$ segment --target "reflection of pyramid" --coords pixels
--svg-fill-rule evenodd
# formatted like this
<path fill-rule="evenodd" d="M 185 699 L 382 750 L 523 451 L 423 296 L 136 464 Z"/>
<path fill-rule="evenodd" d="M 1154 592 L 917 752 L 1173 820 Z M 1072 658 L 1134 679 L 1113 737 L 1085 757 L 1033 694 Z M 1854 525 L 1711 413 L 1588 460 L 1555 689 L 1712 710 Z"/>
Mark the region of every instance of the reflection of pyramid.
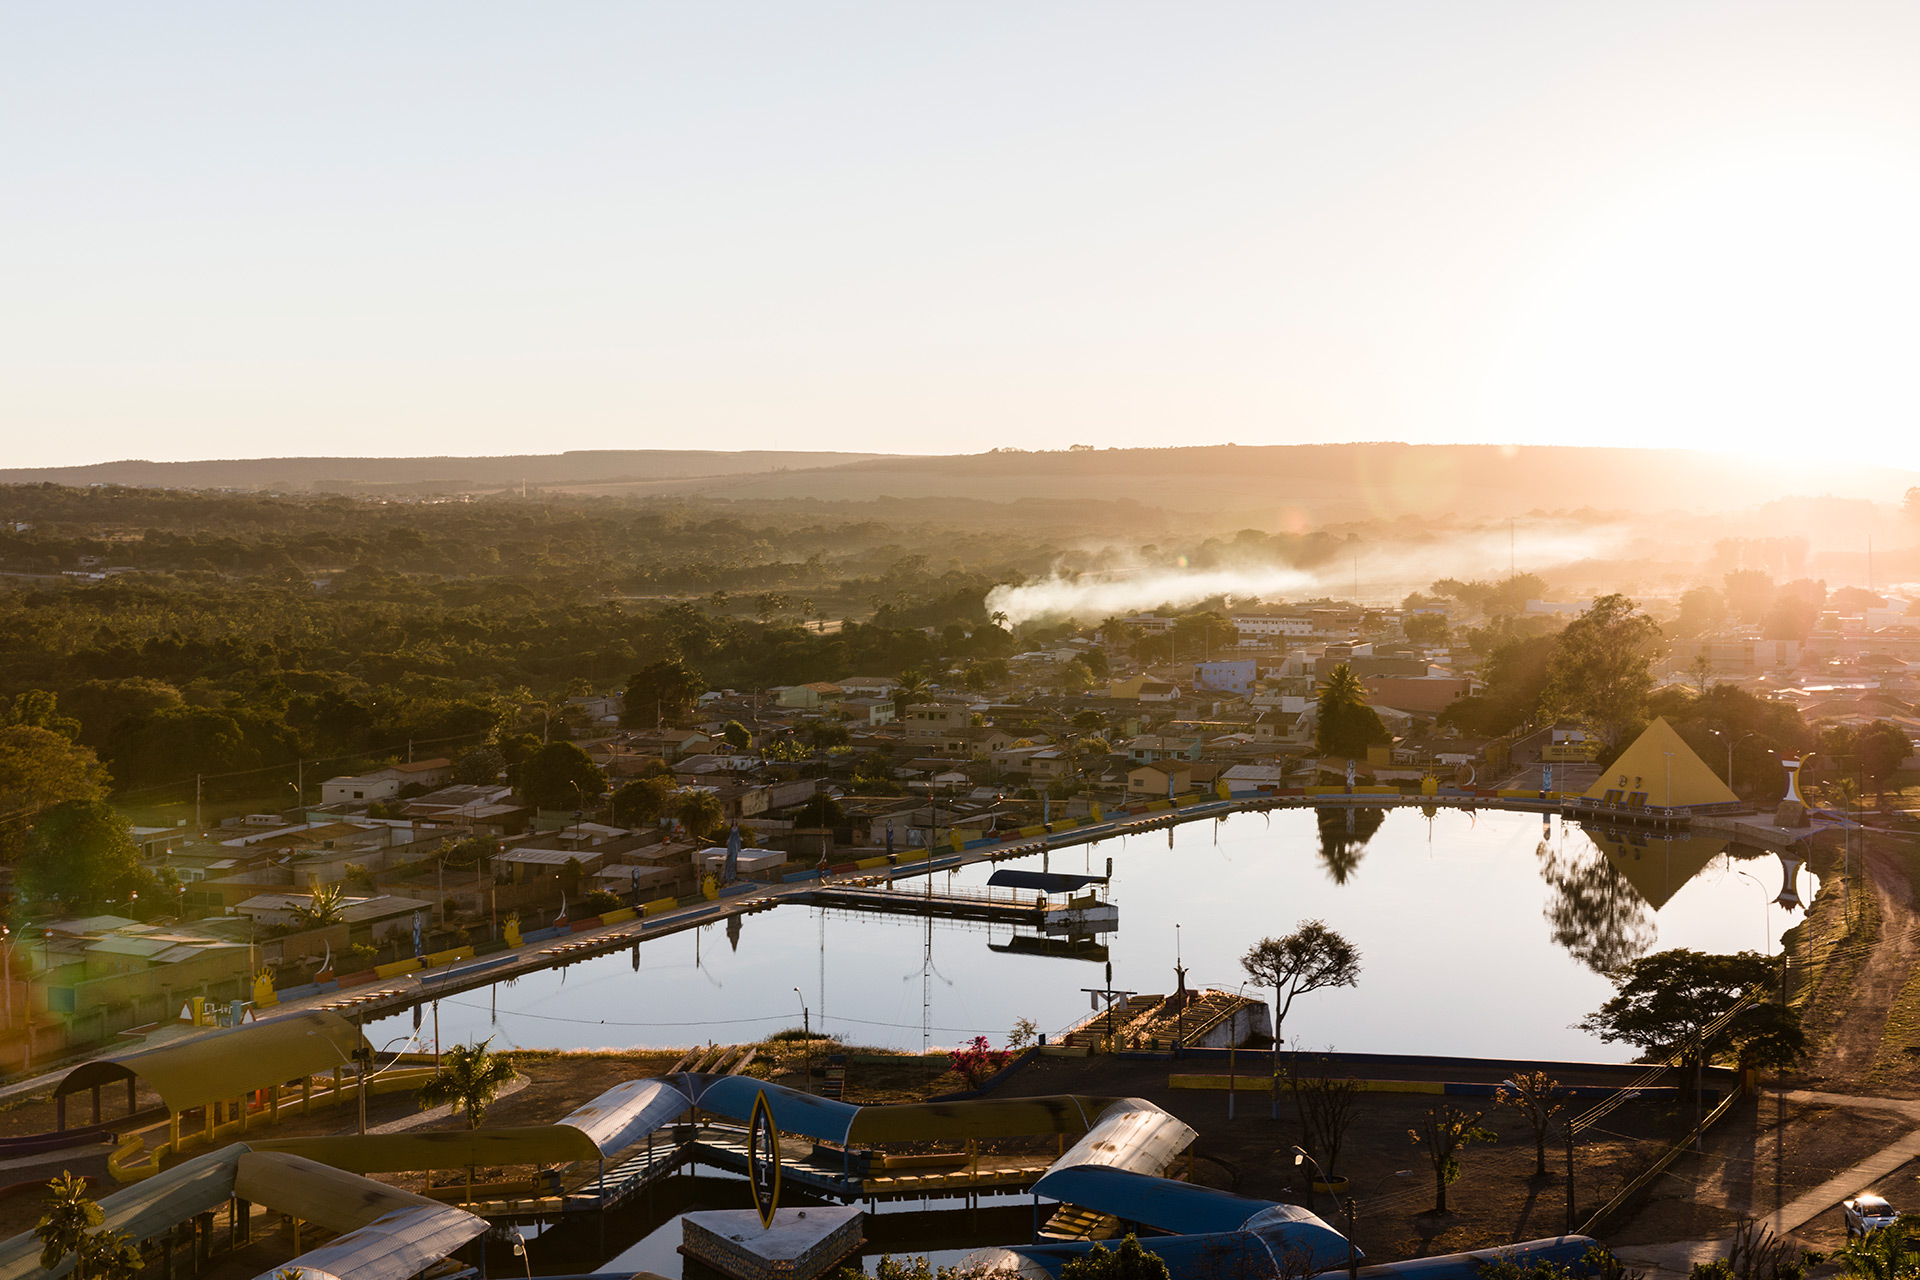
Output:
<path fill-rule="evenodd" d="M 1682 887 L 1727 849 L 1728 839 L 1702 836 L 1667 837 L 1638 830 L 1608 831 L 1582 824 L 1582 831 L 1653 909 L 1658 910 Z"/>
<path fill-rule="evenodd" d="M 1663 717 L 1657 719 L 1618 759 L 1601 771 L 1599 779 L 1585 793 L 1585 799 L 1636 809 L 1649 807 L 1685 809 L 1700 806 L 1737 803 L 1737 797 L 1708 765 L 1700 759 Z"/>

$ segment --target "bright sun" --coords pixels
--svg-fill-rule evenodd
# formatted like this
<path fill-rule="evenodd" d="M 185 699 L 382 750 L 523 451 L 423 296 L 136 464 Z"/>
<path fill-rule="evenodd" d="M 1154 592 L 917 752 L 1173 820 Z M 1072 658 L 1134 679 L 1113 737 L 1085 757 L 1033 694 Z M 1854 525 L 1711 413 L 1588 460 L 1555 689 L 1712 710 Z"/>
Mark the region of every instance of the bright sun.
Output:
<path fill-rule="evenodd" d="M 1920 382 L 1915 373 L 1920 317 L 1920 174 L 1888 151 L 1806 140 L 1743 151 L 1646 185 L 1588 220 L 1529 283 L 1486 386 L 1488 422 L 1513 438 L 1550 438 L 1567 443 L 1712 447 L 1781 458 L 1842 451 L 1892 462 L 1920 462 Z"/>

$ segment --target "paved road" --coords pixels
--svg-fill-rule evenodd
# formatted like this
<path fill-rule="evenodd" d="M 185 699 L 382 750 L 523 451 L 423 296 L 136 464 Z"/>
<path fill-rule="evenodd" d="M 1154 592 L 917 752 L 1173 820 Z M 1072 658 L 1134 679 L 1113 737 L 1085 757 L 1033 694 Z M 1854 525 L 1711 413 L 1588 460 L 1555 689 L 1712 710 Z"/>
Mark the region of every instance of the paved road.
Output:
<path fill-rule="evenodd" d="M 1920 1128 L 1914 1128 L 1896 1141 L 1793 1200 L 1763 1220 L 1776 1236 L 1785 1236 L 1920 1156 Z M 1624 1247 L 1614 1252 L 1624 1261 L 1656 1277 L 1689 1275 L 1692 1264 L 1726 1257 L 1732 1239 L 1722 1238 Z M 1855 1109 L 1890 1112 L 1913 1125 L 1920 1126 L 1920 1102 L 1792 1089 L 1784 1094 L 1789 1101 Z"/>

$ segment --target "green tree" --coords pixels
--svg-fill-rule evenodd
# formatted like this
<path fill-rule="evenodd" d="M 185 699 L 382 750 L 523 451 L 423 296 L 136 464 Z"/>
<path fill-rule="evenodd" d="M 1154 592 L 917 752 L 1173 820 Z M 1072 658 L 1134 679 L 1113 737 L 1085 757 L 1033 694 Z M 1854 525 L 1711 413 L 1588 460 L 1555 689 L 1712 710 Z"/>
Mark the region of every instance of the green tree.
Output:
<path fill-rule="evenodd" d="M 897 717 L 904 718 L 908 706 L 925 698 L 930 693 L 931 685 L 925 672 L 914 668 L 901 672 L 892 694 Z"/>
<path fill-rule="evenodd" d="M 835 797 L 824 792 L 817 792 L 795 810 L 793 822 L 797 828 L 835 828 L 845 826 L 848 820 L 846 812 Z"/>
<path fill-rule="evenodd" d="M 673 724 L 690 714 L 694 700 L 708 687 L 699 673 L 677 658 L 663 658 L 630 675 L 625 692 L 621 721 L 626 727 L 652 727 L 657 724 Z"/>
<path fill-rule="evenodd" d="M 311 885 L 307 904 L 294 908 L 294 916 L 302 928 L 315 929 L 335 925 L 343 920 L 346 901 L 343 885 L 339 884 L 316 884 Z"/>
<path fill-rule="evenodd" d="M 656 776 L 637 778 L 621 786 L 614 794 L 612 800 L 612 813 L 615 821 L 633 827 L 656 825 L 666 814 L 674 784 L 669 776 Z"/>
<path fill-rule="evenodd" d="M 1659 627 L 1623 594 L 1604 595 L 1563 630 L 1549 660 L 1540 708 L 1547 717 L 1582 720 L 1615 752 L 1646 723 L 1648 697 L 1653 684 L 1650 665 L 1660 638 Z"/>
<path fill-rule="evenodd" d="M 1736 569 L 1724 575 L 1725 600 L 1728 610 L 1737 618 L 1746 622 L 1758 622 L 1766 615 L 1773 602 L 1775 591 L 1773 579 L 1765 571 L 1756 569 Z"/>
<path fill-rule="evenodd" d="M 1514 1109 L 1528 1125 L 1535 1138 L 1536 1150 L 1536 1178 L 1547 1177 L 1545 1145 L 1549 1126 L 1553 1117 L 1564 1109 L 1557 1099 L 1561 1085 L 1542 1070 L 1513 1072 L 1509 1088 L 1500 1088 L 1494 1095 L 1494 1104 Z"/>
<path fill-rule="evenodd" d="M 469 1129 L 477 1129 L 500 1088 L 512 1079 L 514 1073 L 509 1055 L 492 1053 L 489 1041 L 454 1045 L 443 1054 L 439 1072 L 419 1089 L 418 1100 L 423 1109 L 450 1103 L 453 1110 L 465 1112 Z"/>
<path fill-rule="evenodd" d="M 75 744 L 59 733 L 33 725 L 0 726 L 0 860 L 10 864 L 19 861 L 30 825 L 48 808 L 66 801 L 97 801 L 107 795 L 107 772 L 89 748 Z"/>
<path fill-rule="evenodd" d="M 1726 956 L 1674 948 L 1631 961 L 1611 975 L 1617 994 L 1575 1025 L 1609 1043 L 1624 1042 L 1638 1046 L 1650 1060 L 1675 1056 L 1689 1080 L 1694 1067 L 1731 1048 L 1746 1066 L 1781 1068 L 1793 1064 L 1805 1053 L 1805 1040 L 1796 1011 L 1759 1000 L 1741 1003 L 1750 993 L 1770 991 L 1779 979 L 1779 960 L 1748 951 Z M 1704 1028 L 1739 1005 L 1739 1012 L 1712 1035 L 1704 1035 Z"/>
<path fill-rule="evenodd" d="M 62 714 L 58 708 L 56 695 L 44 690 L 34 689 L 20 693 L 13 698 L 10 706 L 0 707 L 0 724 L 29 726 L 53 732 L 72 742 L 78 739 L 82 729 L 81 722 L 74 717 Z"/>
<path fill-rule="evenodd" d="M 1920 1217 L 1903 1213 L 1891 1224 L 1858 1239 L 1851 1239 L 1834 1257 L 1841 1265 L 1842 1273 L 1857 1280 L 1920 1280 Z"/>
<path fill-rule="evenodd" d="M 722 729 L 720 736 L 729 746 L 738 751 L 747 750 L 751 745 L 751 733 L 739 720 L 729 720 Z"/>
<path fill-rule="evenodd" d="M 506 767 L 506 758 L 497 746 L 483 745 L 462 750 L 453 757 L 451 775 L 453 783 L 468 785 L 488 785 L 496 783 Z"/>
<path fill-rule="evenodd" d="M 46 1206 L 33 1232 L 44 1245 L 39 1259 L 41 1267 L 49 1271 L 78 1249 L 84 1236 L 104 1223 L 104 1212 L 86 1193 L 86 1181 L 65 1170 L 60 1175 L 48 1182 Z"/>
<path fill-rule="evenodd" d="M 1166 1262 L 1159 1255 L 1145 1251 L 1134 1235 L 1129 1232 L 1111 1252 L 1103 1244 L 1096 1242 L 1089 1252 L 1066 1262 L 1060 1273 L 1060 1280 L 1170 1280 L 1170 1272 Z"/>
<path fill-rule="evenodd" d="M 1301 921 L 1294 932 L 1281 938 L 1266 938 L 1254 944 L 1240 960 L 1251 983 L 1274 990 L 1273 1033 L 1276 1051 L 1273 1057 L 1273 1114 L 1277 1119 L 1280 1069 L 1279 1045 L 1283 1043 L 1284 1021 L 1296 997 L 1325 988 L 1356 986 L 1361 969 L 1360 952 L 1350 941 L 1318 920 Z"/>
<path fill-rule="evenodd" d="M 570 810 L 589 804 L 605 790 L 605 776 L 583 749 L 570 742 L 556 742 L 541 747 L 520 764 L 517 790 L 535 809 Z"/>
<path fill-rule="evenodd" d="M 1408 616 L 1403 625 L 1403 631 L 1410 642 L 1432 645 L 1444 645 L 1448 640 L 1450 632 L 1448 620 L 1444 615 L 1431 613 Z"/>
<path fill-rule="evenodd" d="M 1681 597 L 1678 616 L 1674 624 L 1674 635 L 1684 638 L 1698 637 L 1718 627 L 1724 622 L 1728 612 L 1728 604 L 1721 592 L 1710 586 L 1700 586 L 1687 591 Z"/>
<path fill-rule="evenodd" d="M 1390 743 L 1392 738 L 1377 714 L 1365 701 L 1365 689 L 1348 664 L 1342 663 L 1333 669 L 1319 695 L 1316 731 L 1316 749 L 1320 754 L 1364 758 L 1368 746 Z"/>
<path fill-rule="evenodd" d="M 63 801 L 42 813 L 29 836 L 22 871 L 29 897 L 40 902 L 58 902 L 70 907 L 121 899 L 142 880 L 137 847 L 126 819 L 110 806 L 98 800 Z"/>
<path fill-rule="evenodd" d="M 1469 1113 L 1451 1104 L 1443 1104 L 1426 1112 L 1417 1127 L 1408 1129 L 1409 1140 L 1417 1147 L 1423 1148 L 1435 1174 L 1436 1196 L 1432 1213 L 1448 1214 L 1447 1188 L 1460 1177 L 1459 1152 L 1474 1141 L 1492 1143 L 1497 1141 L 1497 1135 L 1478 1124 L 1484 1112 Z"/>
<path fill-rule="evenodd" d="M 688 789 L 680 793 L 675 802 L 675 815 L 693 839 L 710 840 L 724 821 L 724 809 L 718 798 L 708 790 Z"/>

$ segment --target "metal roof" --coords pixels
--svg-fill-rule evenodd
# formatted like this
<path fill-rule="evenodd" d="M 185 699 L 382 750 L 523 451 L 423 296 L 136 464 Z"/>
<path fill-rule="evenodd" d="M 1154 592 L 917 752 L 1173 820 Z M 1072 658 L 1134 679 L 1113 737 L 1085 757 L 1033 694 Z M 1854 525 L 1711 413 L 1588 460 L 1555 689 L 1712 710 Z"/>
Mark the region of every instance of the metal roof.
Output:
<path fill-rule="evenodd" d="M 352 1133 L 323 1136 L 249 1140 L 256 1150 L 297 1156 L 352 1173 L 400 1172 L 479 1165 L 554 1164 L 597 1159 L 603 1154 L 590 1138 L 572 1125 L 545 1125 L 525 1127 L 418 1131 L 360 1135 Z"/>
<path fill-rule="evenodd" d="M 1036 889 L 1048 894 L 1072 892 L 1091 884 L 1106 883 L 1105 876 L 1040 872 L 1010 868 L 1002 868 L 993 872 L 988 881 L 989 886 Z"/>
<path fill-rule="evenodd" d="M 169 1230 L 178 1223 L 225 1202 L 232 1195 L 237 1162 L 246 1147 L 234 1145 L 198 1156 L 98 1200 L 106 1227 L 142 1240 Z M 75 1262 L 71 1255 L 49 1271 L 38 1266 L 42 1244 L 29 1230 L 0 1243 L 0 1280 L 22 1280 L 30 1276 L 62 1276 L 71 1271 Z"/>
<path fill-rule="evenodd" d="M 602 1155 L 612 1155 L 639 1141 L 675 1117 L 692 1109 L 693 1101 L 686 1092 L 672 1084 L 658 1079 L 634 1079 L 618 1084 L 561 1119 L 557 1124 L 578 1130 L 588 1138 Z"/>
<path fill-rule="evenodd" d="M 487 1220 L 450 1206 L 425 1201 L 386 1213 L 372 1223 L 261 1273 L 261 1280 L 271 1280 L 294 1269 L 306 1280 L 406 1280 L 434 1265 L 487 1230 Z"/>
<path fill-rule="evenodd" d="M 745 1123 L 750 1120 L 755 1099 L 763 1092 L 767 1094 L 775 1126 L 784 1134 L 795 1134 L 844 1145 L 860 1107 L 784 1088 L 745 1076 L 703 1077 L 687 1075 L 674 1080 L 696 1082 L 694 1096 L 700 1109 Z"/>
<path fill-rule="evenodd" d="M 118 1057 L 85 1062 L 68 1073 L 55 1090 L 56 1097 L 131 1077 L 143 1079 L 158 1093 L 170 1111 L 181 1112 L 347 1064 L 362 1041 L 359 1031 L 342 1016 L 329 1011 L 305 1010 L 225 1030 L 208 1033 Z"/>
<path fill-rule="evenodd" d="M 1157 1176 L 1198 1137 L 1196 1131 L 1161 1108 L 1144 1099 L 1130 1098 L 1115 1101 L 1101 1114 L 1093 1128 L 1052 1166 L 1055 1171 L 1079 1165 L 1109 1166 Z"/>
<path fill-rule="evenodd" d="M 861 1106 L 850 1127 L 849 1139 L 856 1143 L 902 1142 L 925 1140 L 955 1140 L 973 1137 L 1025 1136 L 1086 1133 L 1114 1099 L 1068 1095 L 1047 1095 L 1022 1098 L 968 1100 L 956 1102 Z"/>
<path fill-rule="evenodd" d="M 1275 1202 L 1255 1199 L 1192 1184 L 1101 1165 L 1080 1165 L 1051 1171 L 1033 1186 L 1032 1194 L 1087 1208 L 1176 1235 L 1228 1232 L 1243 1229 L 1249 1219 L 1274 1206 Z"/>

